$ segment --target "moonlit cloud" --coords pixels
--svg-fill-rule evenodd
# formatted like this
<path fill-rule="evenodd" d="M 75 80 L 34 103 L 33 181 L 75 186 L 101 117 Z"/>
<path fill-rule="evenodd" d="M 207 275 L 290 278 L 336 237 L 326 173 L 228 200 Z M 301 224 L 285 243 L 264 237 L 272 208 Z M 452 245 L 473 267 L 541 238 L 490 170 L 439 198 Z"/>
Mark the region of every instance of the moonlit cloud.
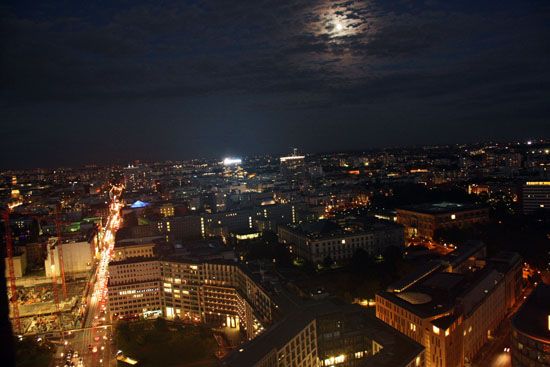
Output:
<path fill-rule="evenodd" d="M 0 147 L 0 154 L 11 156 L 21 164 L 105 160 L 114 151 L 121 159 L 179 157 L 255 152 L 287 151 L 288 146 L 298 146 L 305 151 L 352 149 L 374 146 L 503 137 L 541 134 L 547 131 L 550 76 L 549 29 L 546 24 L 550 11 L 549 2 L 530 0 L 481 1 L 410 1 L 246 0 L 234 2 L 219 0 L 148 2 L 138 0 L 125 3 L 46 0 L 38 2 L 15 1 L 3 7 L 3 38 L 0 81 L 2 135 L 11 137 Z M 134 146 L 130 142 L 141 141 L 146 137 L 149 144 Z M 104 128 L 115 132 L 105 137 Z M 39 153 L 48 150 L 49 158 Z"/>

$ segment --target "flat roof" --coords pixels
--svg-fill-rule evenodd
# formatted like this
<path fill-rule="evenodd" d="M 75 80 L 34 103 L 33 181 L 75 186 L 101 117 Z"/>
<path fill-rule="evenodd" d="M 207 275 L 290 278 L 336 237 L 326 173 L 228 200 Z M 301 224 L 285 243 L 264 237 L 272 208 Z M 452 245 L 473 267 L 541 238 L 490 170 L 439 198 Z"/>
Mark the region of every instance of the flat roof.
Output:
<path fill-rule="evenodd" d="M 449 213 L 482 209 L 487 209 L 487 207 L 480 205 L 472 203 L 464 203 L 442 202 L 437 203 L 425 203 L 421 204 L 404 206 L 400 208 L 397 208 L 397 210 L 404 210 L 422 213 L 427 214 L 442 214 Z"/>
<path fill-rule="evenodd" d="M 410 286 L 403 288 L 397 288 L 390 286 L 387 291 L 378 292 L 378 295 L 398 305 L 423 318 L 427 318 L 454 311 L 458 298 L 463 298 L 464 306 L 468 308 L 463 312 L 468 312 L 476 307 L 480 298 L 485 296 L 483 285 L 502 276 L 493 266 L 487 266 L 482 269 L 458 273 L 443 271 L 434 261 L 433 268 L 426 268 L 424 273 L 420 272 L 417 279 L 409 279 Z"/>
<path fill-rule="evenodd" d="M 550 285 L 546 285 L 541 283 L 535 289 L 524 304 L 520 308 L 512 319 L 512 325 L 517 330 L 532 337 L 550 344 Z"/>
<path fill-rule="evenodd" d="M 350 221 L 349 225 L 340 225 L 335 220 L 323 219 L 297 224 L 292 224 L 284 225 L 282 226 L 299 235 L 305 236 L 311 240 L 320 239 L 350 237 L 396 228 L 402 227 L 400 224 L 387 221 L 374 221 L 369 223 L 360 221 L 361 220 Z"/>

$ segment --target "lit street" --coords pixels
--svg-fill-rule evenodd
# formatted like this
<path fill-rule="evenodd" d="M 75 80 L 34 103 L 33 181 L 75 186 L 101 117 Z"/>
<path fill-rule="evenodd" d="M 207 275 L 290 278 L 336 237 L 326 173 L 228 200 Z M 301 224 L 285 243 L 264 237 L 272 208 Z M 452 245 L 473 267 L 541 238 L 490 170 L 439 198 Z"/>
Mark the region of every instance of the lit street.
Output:
<path fill-rule="evenodd" d="M 495 367 L 511 367 L 511 358 L 509 350 L 504 348 L 510 348 L 511 319 L 524 302 L 526 298 L 530 295 L 533 290 L 533 286 L 527 286 L 520 296 L 516 305 L 510 311 L 498 330 L 493 340 L 490 340 L 483 348 L 478 356 L 478 359 L 471 365 L 475 367 L 482 367 L 486 366 Z"/>
<path fill-rule="evenodd" d="M 117 195 L 113 195 L 113 199 L 110 205 L 110 213 L 105 226 L 101 234 L 99 259 L 90 280 L 89 290 L 86 296 L 86 310 L 82 328 L 65 332 L 67 345 L 63 353 L 76 352 L 72 362 L 76 365 L 84 367 L 95 366 L 104 366 L 115 365 L 113 345 L 107 298 L 108 268 L 109 260 L 113 250 L 115 239 L 115 234 L 120 224 L 120 205 Z M 60 355 L 56 355 L 57 361 L 55 365 L 59 365 Z"/>

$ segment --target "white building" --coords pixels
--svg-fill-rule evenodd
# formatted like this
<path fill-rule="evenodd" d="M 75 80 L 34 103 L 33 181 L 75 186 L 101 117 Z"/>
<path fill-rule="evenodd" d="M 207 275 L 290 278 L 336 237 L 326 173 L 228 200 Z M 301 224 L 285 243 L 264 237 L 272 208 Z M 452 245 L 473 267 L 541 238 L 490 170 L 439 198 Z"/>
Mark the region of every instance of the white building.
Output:
<path fill-rule="evenodd" d="M 84 272 L 91 270 L 93 259 L 93 246 L 84 240 L 83 242 L 73 242 L 63 243 L 62 248 L 64 270 L 65 274 Z M 60 263 L 58 242 L 56 236 L 49 239 L 47 247 L 48 249 L 47 258 L 45 262 L 46 277 L 52 277 L 54 271 L 56 276 L 60 276 Z M 53 263 L 52 260 L 52 251 L 53 253 Z"/>

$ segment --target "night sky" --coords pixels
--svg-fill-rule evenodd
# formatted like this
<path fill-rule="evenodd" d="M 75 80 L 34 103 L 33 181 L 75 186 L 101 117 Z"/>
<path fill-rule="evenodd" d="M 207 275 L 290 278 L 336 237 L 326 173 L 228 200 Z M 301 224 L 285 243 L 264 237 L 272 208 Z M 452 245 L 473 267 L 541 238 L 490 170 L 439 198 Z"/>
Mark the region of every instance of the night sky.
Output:
<path fill-rule="evenodd" d="M 317 0 L 229 1 L 80 1 L 16 0 L 0 6 L 2 18 L 0 123 L 2 132 L 0 168 L 31 167 L 162 159 L 179 159 L 288 152 L 294 145 L 304 152 L 315 152 L 409 145 L 550 137 L 550 0 L 482 1 L 327 1 Z"/>

